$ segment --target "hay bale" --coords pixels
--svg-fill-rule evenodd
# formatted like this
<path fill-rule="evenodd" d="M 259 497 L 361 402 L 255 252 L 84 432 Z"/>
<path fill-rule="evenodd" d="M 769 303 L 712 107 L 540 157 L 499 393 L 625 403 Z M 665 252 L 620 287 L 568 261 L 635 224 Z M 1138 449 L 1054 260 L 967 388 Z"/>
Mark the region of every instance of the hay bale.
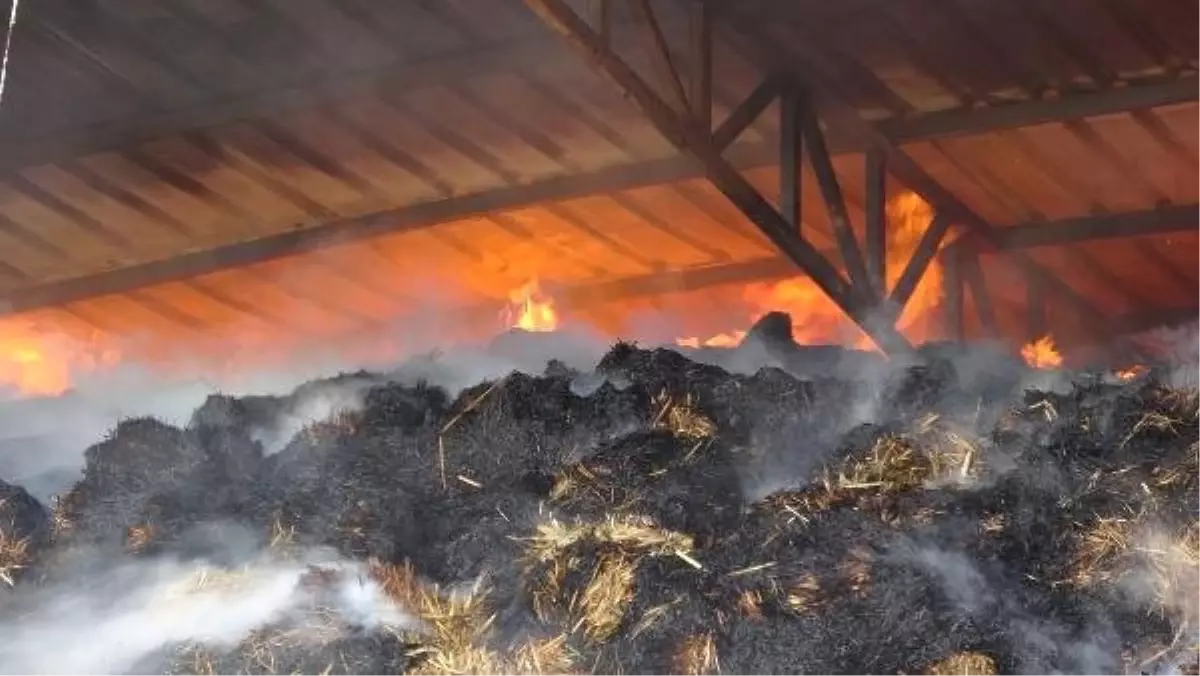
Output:
<path fill-rule="evenodd" d="M 13 587 L 49 543 L 51 535 L 50 513 L 23 488 L 0 480 L 0 583 L 9 588 Z"/>

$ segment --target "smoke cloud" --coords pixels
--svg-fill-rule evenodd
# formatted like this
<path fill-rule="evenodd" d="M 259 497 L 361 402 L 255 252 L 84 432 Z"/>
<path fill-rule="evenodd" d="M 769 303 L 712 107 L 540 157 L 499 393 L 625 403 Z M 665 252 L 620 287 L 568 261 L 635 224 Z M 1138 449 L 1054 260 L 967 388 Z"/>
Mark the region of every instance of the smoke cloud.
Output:
<path fill-rule="evenodd" d="M 301 582 L 314 568 L 335 573 L 333 589 L 321 597 L 321 610 L 334 613 L 355 626 L 370 628 L 382 625 L 399 628 L 416 628 L 413 620 L 387 598 L 362 565 L 341 560 L 326 552 L 308 551 L 283 562 L 260 554 L 236 566 L 214 563 L 212 559 L 190 561 L 169 557 L 113 564 L 93 559 L 91 575 L 67 578 L 6 601 L 11 609 L 20 608 L 27 612 L 8 612 L 0 625 L 0 673 L 126 673 L 166 646 L 197 643 L 213 647 L 232 647 L 260 627 L 298 615 L 314 598 Z"/>

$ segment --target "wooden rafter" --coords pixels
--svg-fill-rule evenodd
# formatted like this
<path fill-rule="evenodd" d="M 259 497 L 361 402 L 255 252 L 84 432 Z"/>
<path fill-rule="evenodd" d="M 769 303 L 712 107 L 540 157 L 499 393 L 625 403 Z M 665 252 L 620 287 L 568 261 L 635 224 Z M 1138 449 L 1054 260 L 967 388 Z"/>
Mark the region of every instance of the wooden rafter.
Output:
<path fill-rule="evenodd" d="M 799 93 L 794 90 L 788 90 L 783 93 L 779 109 L 780 119 L 780 153 L 779 157 L 780 187 L 780 211 L 787 222 L 800 234 L 801 225 L 801 164 L 803 157 L 803 137 L 801 130 L 805 113 Z"/>
<path fill-rule="evenodd" d="M 1180 232 L 1194 232 L 1200 229 L 1200 204 L 1188 204 L 1135 212 L 1089 216 L 1059 220 L 1051 224 L 1031 223 L 999 229 L 996 235 L 996 247 L 1003 250 L 1025 249 L 1034 247 L 1072 244 L 1098 240 Z"/>
<path fill-rule="evenodd" d="M 889 297 L 889 301 L 899 310 L 905 307 L 937 252 L 950 227 L 950 220 L 939 212 L 922 235 L 909 261 L 897 281 Z"/>
<path fill-rule="evenodd" d="M 772 76 L 768 75 L 728 116 L 721 124 L 712 135 L 712 143 L 715 148 L 722 151 L 731 146 L 741 133 L 745 131 L 771 103 L 779 93 L 779 81 Z"/>
<path fill-rule="evenodd" d="M 692 88 L 691 97 L 693 113 L 701 123 L 711 128 L 712 116 L 713 62 L 713 37 L 712 12 L 708 2 L 698 2 L 692 15 L 691 33 L 692 43 Z"/>
<path fill-rule="evenodd" d="M 878 299 L 869 280 L 865 264 L 853 232 L 845 200 L 815 108 L 806 95 L 805 110 L 800 120 L 807 155 L 828 213 L 831 225 L 843 264 L 850 276 L 851 282 L 860 289 L 862 294 L 873 302 Z"/>
<path fill-rule="evenodd" d="M 995 309 L 987 286 L 978 252 L 968 241 L 963 240 L 958 252 L 959 262 L 959 268 L 964 284 L 969 289 L 984 334 L 989 337 L 998 337 L 999 331 Z"/>
<path fill-rule="evenodd" d="M 691 109 L 683 82 L 670 51 L 669 45 L 653 10 L 650 5 L 649 0 L 628 0 L 642 22 L 649 37 L 649 42 L 655 62 L 667 84 L 678 110 L 687 111 Z"/>
<path fill-rule="evenodd" d="M 940 254 L 943 270 L 943 287 L 946 295 L 945 302 L 945 324 L 952 340 L 961 341 L 965 340 L 964 303 L 964 286 L 961 272 L 962 264 L 962 258 L 961 247 L 951 245 L 943 249 Z"/>

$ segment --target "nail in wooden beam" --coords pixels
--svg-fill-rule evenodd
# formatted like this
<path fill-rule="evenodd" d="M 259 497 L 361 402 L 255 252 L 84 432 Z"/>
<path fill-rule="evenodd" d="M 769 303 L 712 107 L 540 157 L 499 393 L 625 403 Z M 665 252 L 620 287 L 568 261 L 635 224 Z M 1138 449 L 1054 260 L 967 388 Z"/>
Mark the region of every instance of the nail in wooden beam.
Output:
<path fill-rule="evenodd" d="M 799 128 L 801 124 L 801 109 L 799 93 L 793 89 L 788 89 L 781 94 L 780 117 L 780 151 L 779 155 L 780 175 L 780 212 L 797 233 L 801 234 L 801 199 L 800 166 L 802 155 L 802 138 Z"/>
<path fill-rule="evenodd" d="M 887 295 L 886 258 L 887 243 L 886 238 L 886 162 L 884 153 L 876 148 L 869 148 L 865 156 L 865 236 L 864 247 L 866 259 L 867 271 L 874 289 L 881 298 Z"/>

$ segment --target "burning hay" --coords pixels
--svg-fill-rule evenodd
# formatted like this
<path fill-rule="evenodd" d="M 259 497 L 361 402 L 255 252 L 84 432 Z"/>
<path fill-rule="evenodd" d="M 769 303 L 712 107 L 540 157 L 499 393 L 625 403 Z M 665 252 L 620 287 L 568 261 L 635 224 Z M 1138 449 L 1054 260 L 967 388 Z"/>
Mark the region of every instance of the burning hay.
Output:
<path fill-rule="evenodd" d="M 469 389 L 453 402 L 439 389 L 363 377 L 362 408 L 304 427 L 273 453 L 265 452 L 262 433 L 297 404 L 288 398 L 210 399 L 184 430 L 150 420 L 127 421 L 88 452 L 84 477 L 50 515 L 34 502 L 0 502 L 0 558 L 10 549 L 24 558 L 2 570 L 16 583 L 9 595 L 81 574 L 57 554 L 82 547 L 139 564 L 206 553 L 237 524 L 273 560 L 296 566 L 315 547 L 333 550 L 341 561 L 371 561 L 359 574 L 304 574 L 298 604 L 226 642 L 176 641 L 138 664 L 138 671 L 378 673 L 756 672 L 989 673 L 1016 671 L 1111 671 L 1185 664 L 1197 630 L 1197 401 L 1195 392 L 1164 387 L 1151 371 L 1134 378 L 1082 377 L 1071 391 L 1023 393 L 1012 374 L 958 376 L 953 358 L 930 354 L 927 363 L 898 371 L 882 383 L 832 379 L 800 380 L 776 368 L 745 377 L 689 361 L 675 352 L 617 345 L 589 375 L 554 365 L 542 377 L 516 374 Z M 380 624 L 352 611 L 376 589 L 407 621 Z M 862 401 L 872 401 L 872 421 L 862 423 Z"/>

